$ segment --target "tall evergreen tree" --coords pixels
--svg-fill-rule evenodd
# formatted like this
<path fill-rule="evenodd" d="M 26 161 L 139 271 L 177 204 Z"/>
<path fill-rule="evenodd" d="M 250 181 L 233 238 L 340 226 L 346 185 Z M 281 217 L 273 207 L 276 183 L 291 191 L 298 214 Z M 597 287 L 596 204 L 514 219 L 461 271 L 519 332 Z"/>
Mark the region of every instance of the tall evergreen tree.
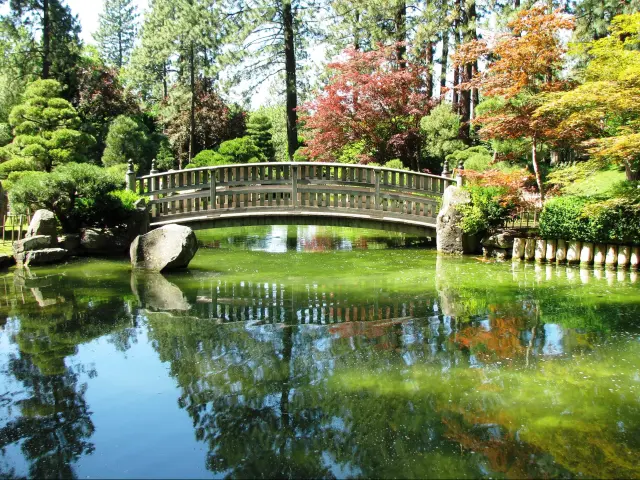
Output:
<path fill-rule="evenodd" d="M 239 3 L 234 1 L 234 6 L 230 11 L 235 13 L 229 14 L 232 24 L 230 41 L 236 46 L 226 58 L 239 67 L 242 73 L 249 81 L 250 89 L 254 90 L 258 85 L 274 77 L 282 74 L 284 78 L 287 121 L 287 133 L 288 155 L 291 160 L 299 145 L 297 119 L 300 73 L 303 66 L 310 39 L 316 37 L 319 33 L 315 26 L 319 10 L 316 0 L 245 0 Z"/>
<path fill-rule="evenodd" d="M 76 16 L 72 15 L 69 7 L 64 4 L 64 0 L 11 0 L 10 5 L 11 19 L 17 27 L 21 26 L 28 29 L 33 38 L 39 40 L 34 42 L 23 55 L 37 58 L 39 69 L 39 75 L 44 79 L 54 79 L 67 87 L 63 94 L 65 98 L 70 99 L 74 97 L 77 89 L 77 77 L 75 67 L 79 63 L 81 48 L 81 43 L 79 39 L 80 27 Z"/>
<path fill-rule="evenodd" d="M 107 62 L 120 68 L 128 62 L 136 36 L 137 15 L 137 6 L 133 4 L 133 0 L 105 0 L 103 13 L 100 14 L 99 27 L 98 31 L 93 35 L 98 44 L 100 52 Z"/>
<path fill-rule="evenodd" d="M 272 139 L 271 129 L 273 128 L 271 122 L 267 116 L 256 113 L 251 115 L 246 125 L 247 131 L 247 135 L 252 139 L 254 143 L 262 152 L 265 158 L 269 161 L 273 161 L 275 158 L 275 151 Z"/>

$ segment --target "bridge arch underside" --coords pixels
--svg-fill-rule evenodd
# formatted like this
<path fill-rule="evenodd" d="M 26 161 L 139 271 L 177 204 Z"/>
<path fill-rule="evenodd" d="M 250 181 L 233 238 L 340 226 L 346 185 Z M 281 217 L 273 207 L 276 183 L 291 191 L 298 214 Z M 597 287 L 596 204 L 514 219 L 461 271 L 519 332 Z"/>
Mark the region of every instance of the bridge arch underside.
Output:
<path fill-rule="evenodd" d="M 435 224 L 431 224 L 390 216 L 376 216 L 357 213 L 342 212 L 333 210 L 324 212 L 316 210 L 303 210 L 297 209 L 289 211 L 256 211 L 213 214 L 182 216 L 177 216 L 173 218 L 164 218 L 160 221 L 152 221 L 150 228 L 157 228 L 164 225 L 173 224 L 187 225 L 195 230 L 235 227 L 281 225 L 306 225 L 333 226 L 381 230 L 392 232 L 397 232 L 424 237 L 435 238 L 436 234 Z"/>

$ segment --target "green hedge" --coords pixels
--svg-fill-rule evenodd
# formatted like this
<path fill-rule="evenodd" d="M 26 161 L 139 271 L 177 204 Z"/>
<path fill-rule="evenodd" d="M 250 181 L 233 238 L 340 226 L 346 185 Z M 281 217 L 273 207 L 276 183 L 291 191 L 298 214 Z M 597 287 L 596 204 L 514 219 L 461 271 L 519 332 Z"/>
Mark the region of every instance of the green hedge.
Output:
<path fill-rule="evenodd" d="M 543 237 L 604 243 L 608 242 L 640 244 L 640 205 L 621 198 L 598 202 L 580 197 L 566 196 L 552 199 L 546 202 L 540 218 L 540 233 Z"/>

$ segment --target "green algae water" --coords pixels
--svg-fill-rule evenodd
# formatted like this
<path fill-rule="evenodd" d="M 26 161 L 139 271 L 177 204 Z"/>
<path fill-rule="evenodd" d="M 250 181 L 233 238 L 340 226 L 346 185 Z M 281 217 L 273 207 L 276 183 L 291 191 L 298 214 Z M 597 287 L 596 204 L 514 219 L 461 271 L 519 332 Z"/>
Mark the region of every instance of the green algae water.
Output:
<path fill-rule="evenodd" d="M 545 477 L 640 477 L 640 287 L 637 273 L 548 265 L 488 263 L 474 257 L 456 258 L 438 256 L 427 241 L 398 234 L 318 227 L 272 227 L 199 232 L 202 246 L 187 271 L 163 275 L 132 273 L 126 260 L 80 260 L 52 268 L 9 271 L 0 280 L 0 478 L 43 477 L 157 478 L 250 477 L 382 477 L 386 478 Z"/>

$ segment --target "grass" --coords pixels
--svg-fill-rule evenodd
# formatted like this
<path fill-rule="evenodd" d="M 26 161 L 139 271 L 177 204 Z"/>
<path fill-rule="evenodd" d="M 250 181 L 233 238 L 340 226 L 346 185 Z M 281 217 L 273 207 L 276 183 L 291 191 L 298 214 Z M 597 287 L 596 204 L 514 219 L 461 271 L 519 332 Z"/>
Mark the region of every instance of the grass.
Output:
<path fill-rule="evenodd" d="M 611 193 L 615 185 L 625 180 L 625 173 L 614 167 L 596 172 L 589 175 L 584 179 L 577 180 L 563 188 L 563 193 L 567 195 L 586 196 L 586 197 L 599 196 L 606 196 Z"/>

